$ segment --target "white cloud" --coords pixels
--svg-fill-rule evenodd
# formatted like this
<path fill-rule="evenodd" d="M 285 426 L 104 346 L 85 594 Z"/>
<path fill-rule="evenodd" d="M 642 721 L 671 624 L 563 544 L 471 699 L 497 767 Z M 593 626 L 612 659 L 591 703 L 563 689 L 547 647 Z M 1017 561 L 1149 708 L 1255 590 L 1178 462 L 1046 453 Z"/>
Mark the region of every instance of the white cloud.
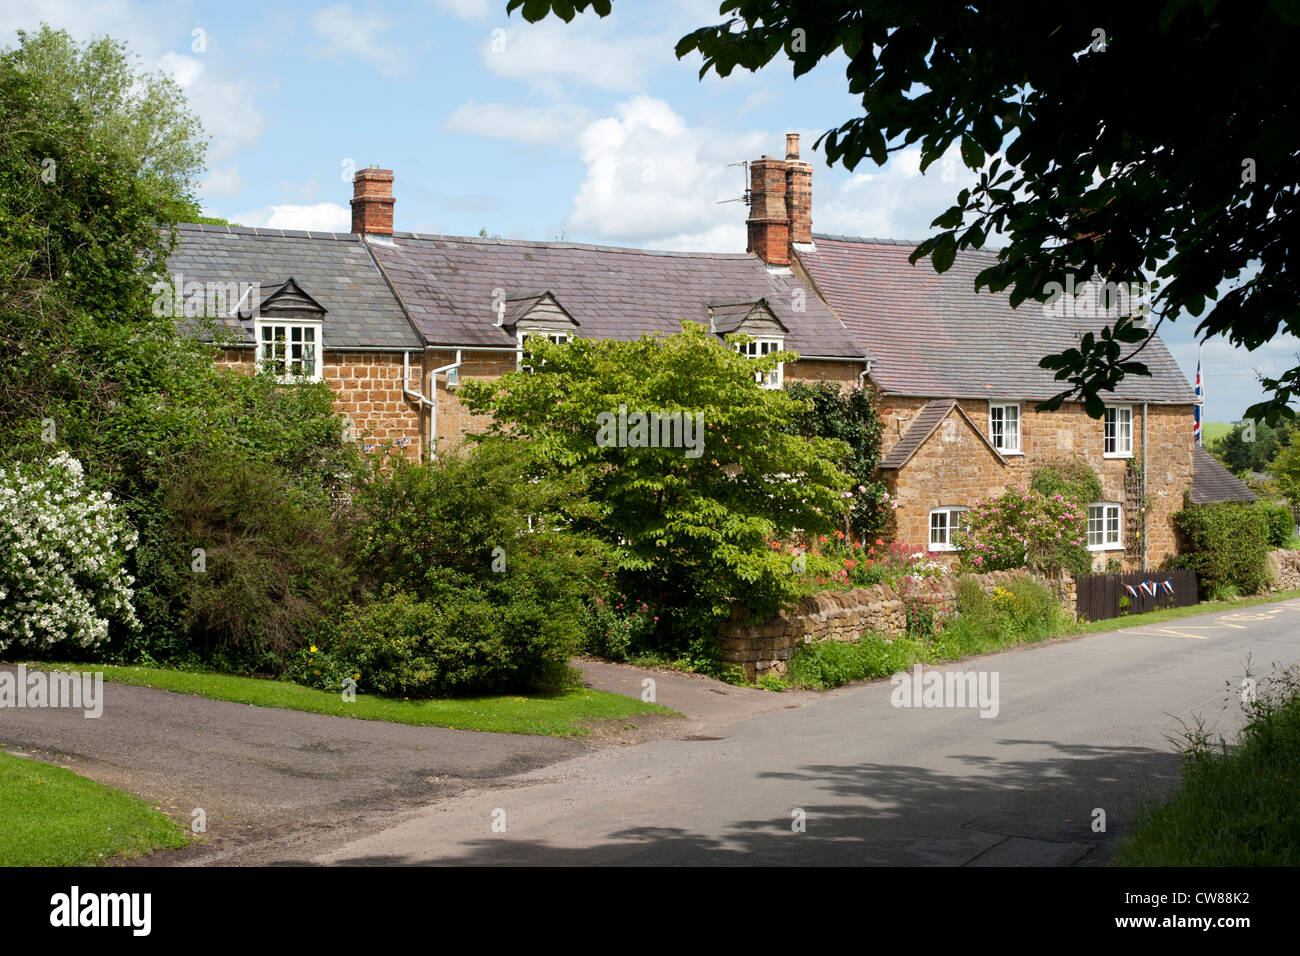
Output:
<path fill-rule="evenodd" d="M 975 183 L 978 176 L 962 164 L 958 145 L 954 144 L 944 156 L 929 167 L 923 176 L 920 172 L 920 149 L 910 148 L 894 153 L 885 167 L 857 173 L 836 187 L 820 188 L 814 175 L 813 208 L 814 227 L 817 232 L 879 238 L 922 240 L 936 231 L 929 224 L 954 202 L 960 190 Z M 819 156 L 814 162 L 817 172 L 826 169 Z"/>
<path fill-rule="evenodd" d="M 677 38 L 666 34 L 623 37 L 616 34 L 610 24 L 579 18 L 568 24 L 551 20 L 494 30 L 483 42 L 483 62 L 489 71 L 503 78 L 531 84 L 554 94 L 560 93 L 564 82 L 623 92 L 645 89 L 651 68 L 676 62 L 672 50 Z"/>
<path fill-rule="evenodd" d="M 336 203 L 325 202 L 311 205 L 280 204 L 233 215 L 230 220 L 248 226 L 327 232 L 346 233 L 351 232 L 351 210 Z"/>
<path fill-rule="evenodd" d="M 441 11 L 445 12 L 464 20 L 484 19 L 495 11 L 504 12 L 504 0 L 499 3 L 494 0 L 433 0 L 434 7 Z"/>
<path fill-rule="evenodd" d="M 690 127 L 665 102 L 641 95 L 617 105 L 616 116 L 595 120 L 579 135 L 580 153 L 588 172 L 576 195 L 567 226 L 571 229 L 628 244 L 684 248 L 739 252 L 744 251 L 744 205 L 739 203 L 717 204 L 722 200 L 739 197 L 745 188 L 742 169 L 727 164 L 758 155 L 777 138 L 761 133 L 742 134 Z"/>
<path fill-rule="evenodd" d="M 237 167 L 233 165 L 223 168 L 211 170 L 200 185 L 200 193 L 205 199 L 226 196 L 236 196 L 244 187 L 244 182 Z"/>
<path fill-rule="evenodd" d="M 505 104 L 481 104 L 471 101 L 460 106 L 444 121 L 443 128 L 448 132 L 469 134 L 488 138 L 512 140 L 531 144 L 560 143 L 573 140 L 577 134 L 592 118 L 591 110 L 577 105 L 562 104 L 540 107 L 513 106 Z"/>
<path fill-rule="evenodd" d="M 319 11 L 312 18 L 312 30 L 326 44 L 320 55 L 327 58 L 353 56 L 378 68 L 383 75 L 388 76 L 402 72 L 406 67 L 403 52 L 394 41 L 383 36 L 392 25 L 391 21 L 372 14 L 358 14 L 342 3 Z"/>
<path fill-rule="evenodd" d="M 192 86 L 202 74 L 205 68 L 198 58 L 191 56 L 168 52 L 159 57 L 159 65 L 162 70 L 170 75 L 183 90 Z"/>

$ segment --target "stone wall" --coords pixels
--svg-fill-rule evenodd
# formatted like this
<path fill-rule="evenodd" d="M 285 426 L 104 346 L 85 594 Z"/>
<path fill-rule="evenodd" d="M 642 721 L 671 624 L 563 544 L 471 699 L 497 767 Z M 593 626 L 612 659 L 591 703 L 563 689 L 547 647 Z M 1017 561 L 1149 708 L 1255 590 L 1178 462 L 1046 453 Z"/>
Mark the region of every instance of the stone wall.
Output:
<path fill-rule="evenodd" d="M 1022 454 L 1006 454 L 1007 465 L 1000 465 L 960 419 L 956 426 L 945 425 L 931 437 L 903 469 L 884 473 L 889 490 L 900 502 L 895 515 L 897 541 L 928 547 L 929 510 L 945 506 L 969 506 L 1014 484 L 1027 485 L 1034 470 L 1053 460 L 1075 456 L 1083 457 L 1101 478 L 1105 500 L 1126 503 L 1125 478 L 1129 459 L 1104 457 L 1104 422 L 1087 417 L 1081 404 L 1071 402 L 1055 412 L 1036 412 L 1033 401 L 1020 401 Z M 1152 567 L 1178 551 L 1172 515 L 1182 507 L 1184 491 L 1191 485 L 1193 469 L 1192 406 L 1150 406 L 1147 423 L 1147 560 Z M 928 399 L 920 398 L 878 397 L 882 420 L 882 458 L 894 447 Z M 998 401 L 996 396 L 986 400 L 962 400 L 958 402 L 980 434 L 989 435 L 989 405 Z M 1142 403 L 1133 403 L 1134 463 L 1141 464 L 1143 423 Z M 1140 553 L 1127 559 L 1122 549 L 1097 553 L 1097 564 L 1103 567 L 1109 557 L 1124 559 L 1127 570 L 1141 569 Z M 1126 535 L 1129 521 L 1142 521 L 1126 504 L 1124 515 Z M 952 560 L 941 551 L 931 556 L 946 563 Z"/>
<path fill-rule="evenodd" d="M 1286 591 L 1300 589 L 1300 551 L 1278 549 L 1271 552 L 1269 559 L 1270 570 L 1273 578 L 1272 591 Z"/>
<path fill-rule="evenodd" d="M 801 598 L 795 607 L 756 624 L 744 625 L 745 608 L 734 608 L 730 619 L 719 630 L 717 638 L 722 662 L 741 665 L 750 681 L 759 676 L 786 674 L 788 662 L 799 646 L 827 640 L 855 641 L 868 631 L 895 638 L 906 633 L 905 607 L 898 594 L 886 583 L 844 591 L 824 591 Z M 1073 578 L 1067 575 L 1055 580 L 1041 580 L 1051 588 L 1072 616 L 1075 608 L 1075 588 Z M 987 592 L 1023 576 L 1020 572 L 997 571 L 970 576 Z M 939 603 L 953 602 L 960 576 L 949 575 L 938 579 L 941 587 L 923 599 Z"/>

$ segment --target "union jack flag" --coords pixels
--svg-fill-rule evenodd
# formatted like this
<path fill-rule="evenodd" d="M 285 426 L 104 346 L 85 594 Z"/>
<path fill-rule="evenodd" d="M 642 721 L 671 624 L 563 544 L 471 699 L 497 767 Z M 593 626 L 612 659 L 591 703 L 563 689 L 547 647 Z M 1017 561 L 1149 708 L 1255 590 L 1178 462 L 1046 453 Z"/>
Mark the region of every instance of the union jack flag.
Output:
<path fill-rule="evenodd" d="M 1194 417 L 1194 443 L 1198 446 L 1202 446 L 1202 425 L 1203 391 L 1201 363 L 1199 354 L 1196 372 L 1194 392 L 1195 392 Z"/>

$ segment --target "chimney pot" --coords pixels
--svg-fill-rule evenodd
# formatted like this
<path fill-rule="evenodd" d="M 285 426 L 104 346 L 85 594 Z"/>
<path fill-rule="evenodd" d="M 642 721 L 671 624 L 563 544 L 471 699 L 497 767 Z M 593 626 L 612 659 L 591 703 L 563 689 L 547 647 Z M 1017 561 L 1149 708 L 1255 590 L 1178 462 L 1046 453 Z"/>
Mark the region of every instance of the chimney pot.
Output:
<path fill-rule="evenodd" d="M 786 160 L 795 160 L 799 159 L 799 133 L 786 133 Z"/>

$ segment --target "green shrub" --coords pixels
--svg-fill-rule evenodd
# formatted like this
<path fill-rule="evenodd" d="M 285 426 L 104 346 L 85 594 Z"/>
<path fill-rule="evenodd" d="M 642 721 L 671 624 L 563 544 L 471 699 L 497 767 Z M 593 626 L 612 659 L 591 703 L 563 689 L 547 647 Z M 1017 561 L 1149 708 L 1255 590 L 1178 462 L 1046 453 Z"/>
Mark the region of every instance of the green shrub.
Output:
<path fill-rule="evenodd" d="M 1091 563 L 1091 555 L 1086 546 L 1086 508 L 1060 492 L 1046 493 L 1013 485 L 997 497 L 978 502 L 965 513 L 965 523 L 956 531 L 955 542 L 964 569 L 978 572 L 1021 569 L 1038 570 L 1054 573 L 1064 570 L 1077 574 L 1086 573 Z"/>
<path fill-rule="evenodd" d="M 1090 503 L 1104 499 L 1102 482 L 1093 467 L 1083 457 L 1075 456 L 1052 462 L 1040 467 L 1033 472 L 1030 483 L 1031 489 L 1048 498 L 1058 494 L 1069 500 L 1080 508 L 1086 508 Z"/>
<path fill-rule="evenodd" d="M 536 593 L 522 593 L 504 604 L 472 589 L 443 589 L 436 602 L 421 601 L 406 592 L 394 592 L 372 605 L 350 607 L 337 627 L 336 638 L 325 647 L 321 679 L 335 682 L 339 673 L 361 675 L 355 680 L 359 691 L 394 697 L 436 697 L 482 695 L 514 691 L 560 689 L 571 677 L 567 661 L 575 649 L 574 631 L 550 619 L 546 604 L 538 601 Z"/>
<path fill-rule="evenodd" d="M 1173 519 L 1182 540 L 1180 560 L 1170 563 L 1171 567 L 1186 567 L 1198 572 L 1201 598 L 1216 594 L 1222 596 L 1230 590 L 1240 594 L 1255 594 L 1269 585 L 1268 556 L 1269 552 L 1268 519 L 1259 508 L 1243 504 L 1225 503 L 1191 506 L 1174 514 Z"/>
<path fill-rule="evenodd" d="M 1256 507 L 1264 514 L 1267 524 L 1267 539 L 1271 548 L 1285 548 L 1295 532 L 1295 521 L 1291 510 L 1287 505 L 1261 502 Z"/>
<path fill-rule="evenodd" d="M 889 516 L 889 496 L 877 473 L 883 427 L 871 391 L 859 389 L 844 390 L 836 382 L 790 382 L 784 387 L 787 394 L 806 408 L 797 414 L 793 430 L 799 434 L 841 440 L 849 447 L 849 454 L 839 464 L 853 479 L 848 498 L 848 532 L 858 541 L 872 540 L 882 533 Z"/>
<path fill-rule="evenodd" d="M 139 613 L 148 626 L 139 638 L 126 638 L 119 648 L 128 656 L 170 661 L 193 656 L 224 669 L 282 671 L 322 619 L 339 611 L 355 594 L 355 578 L 346 560 L 345 539 L 319 496 L 299 490 L 287 474 L 272 464 L 247 460 L 234 449 L 213 448 L 175 462 L 163 473 L 158 506 L 145 513 L 138 558 L 140 580 Z"/>
<path fill-rule="evenodd" d="M 874 635 L 867 635 L 856 643 L 824 641 L 799 648 L 789 664 L 789 679 L 791 684 L 818 689 L 837 687 L 849 682 L 887 677 L 907 669 L 915 662 L 928 658 L 922 643 L 905 639 L 889 641 Z"/>
<path fill-rule="evenodd" d="M 625 661 L 652 648 L 652 638 L 656 624 L 652 610 L 645 602 L 635 603 L 624 597 L 609 601 L 597 597 L 587 611 L 579 647 L 583 653 L 613 661 Z"/>

